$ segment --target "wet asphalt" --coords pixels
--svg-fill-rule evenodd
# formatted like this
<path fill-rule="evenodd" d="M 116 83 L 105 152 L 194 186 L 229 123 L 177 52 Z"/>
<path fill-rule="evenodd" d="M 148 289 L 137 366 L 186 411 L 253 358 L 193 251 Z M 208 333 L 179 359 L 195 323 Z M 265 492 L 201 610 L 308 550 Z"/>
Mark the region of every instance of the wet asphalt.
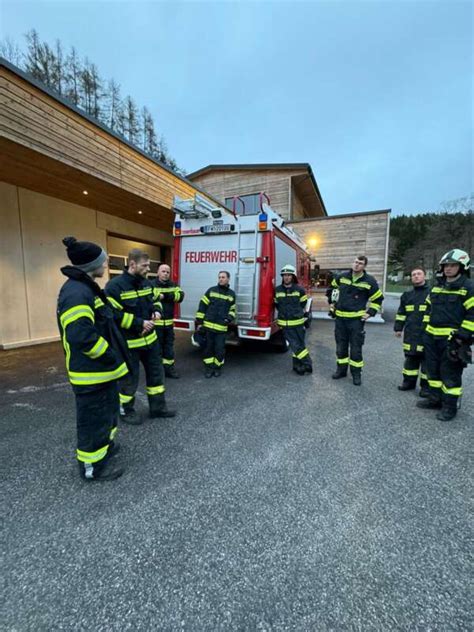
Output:
<path fill-rule="evenodd" d="M 355 388 L 349 379 L 334 382 L 330 377 L 335 365 L 332 321 L 315 321 L 308 339 L 315 373 L 300 378 L 290 370 L 291 357 L 254 347 L 229 348 L 222 378 L 204 379 L 199 354 L 182 334 L 177 343 L 177 364 L 182 379 L 167 382 L 168 403 L 180 410 L 176 419 L 147 421 L 141 427 L 122 427 L 119 436 L 122 449 L 116 460 L 128 467 L 125 475 L 115 482 L 87 484 L 78 479 L 74 457 L 75 427 L 73 395 L 65 377 L 63 353 L 58 343 L 0 353 L 1 383 L 0 434 L 3 530 L 1 630 L 68 630 L 107 631 L 144 630 L 293 630 L 297 631 L 356 630 L 472 630 L 472 455 L 474 392 L 474 368 L 464 372 L 465 393 L 459 416 L 449 424 L 437 421 L 433 412 L 416 409 L 417 393 L 398 393 L 403 357 L 400 341 L 392 335 L 394 300 L 388 300 L 387 323 L 367 325 L 363 386 Z M 142 384 L 138 408 L 146 414 Z"/>

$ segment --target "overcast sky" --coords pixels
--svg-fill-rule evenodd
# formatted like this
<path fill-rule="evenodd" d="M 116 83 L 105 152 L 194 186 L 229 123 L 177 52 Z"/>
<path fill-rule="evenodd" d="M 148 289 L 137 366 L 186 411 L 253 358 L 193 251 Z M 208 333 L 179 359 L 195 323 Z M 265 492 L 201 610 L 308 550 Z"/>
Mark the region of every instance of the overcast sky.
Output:
<path fill-rule="evenodd" d="M 229 2 L 88 1 L 32 2 L 1 0 L 1 37 L 9 37 L 25 48 L 24 33 L 33 28 L 51 45 L 58 37 L 66 48 L 74 44 L 80 54 L 96 63 L 103 79 L 114 77 L 121 85 L 123 94 L 131 94 L 141 107 L 147 104 L 177 163 L 188 172 L 216 163 L 310 162 L 329 214 L 391 208 L 394 214 L 438 210 L 443 201 L 466 196 L 473 190 L 472 80 L 473 76 L 473 2 L 408 0 L 395 1 Z"/>

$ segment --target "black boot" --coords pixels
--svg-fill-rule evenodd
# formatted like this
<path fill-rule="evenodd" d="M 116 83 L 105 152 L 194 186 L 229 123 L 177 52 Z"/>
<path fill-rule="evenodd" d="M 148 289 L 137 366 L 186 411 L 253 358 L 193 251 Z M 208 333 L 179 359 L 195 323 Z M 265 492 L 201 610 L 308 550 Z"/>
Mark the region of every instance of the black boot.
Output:
<path fill-rule="evenodd" d="M 416 382 L 409 381 L 405 380 L 403 380 L 402 384 L 398 386 L 398 390 L 403 391 L 414 390 L 416 387 Z"/>
<path fill-rule="evenodd" d="M 418 401 L 416 404 L 417 407 L 423 409 L 440 409 L 442 406 L 441 401 L 428 397 L 427 399 L 423 399 L 423 401 Z"/>
<path fill-rule="evenodd" d="M 429 388 L 430 387 L 424 386 L 423 386 L 420 388 L 419 397 L 424 398 L 428 398 L 430 393 Z"/>
<path fill-rule="evenodd" d="M 332 379 L 339 379 L 343 378 L 347 376 L 347 370 L 346 368 L 342 368 L 338 366 L 336 372 L 332 374 Z"/>
<path fill-rule="evenodd" d="M 134 408 L 121 408 L 120 413 L 120 420 L 124 423 L 130 425 L 140 425 L 143 423 L 143 419 L 138 415 Z"/>
<path fill-rule="evenodd" d="M 304 368 L 305 372 L 311 374 L 313 371 L 313 369 L 311 364 L 306 364 Z"/>
<path fill-rule="evenodd" d="M 220 377 L 221 375 L 221 367 L 215 367 L 213 371 L 213 375 L 216 377 Z"/>
<path fill-rule="evenodd" d="M 436 416 L 437 419 L 441 421 L 449 421 L 453 419 L 456 415 L 457 414 L 457 410 L 456 406 L 449 406 L 443 405 L 441 410 Z"/>
<path fill-rule="evenodd" d="M 175 417 L 176 415 L 176 411 L 167 408 L 166 404 L 163 405 L 163 406 L 152 411 L 150 411 L 149 416 L 151 419 L 158 418 L 168 418 Z"/>
<path fill-rule="evenodd" d="M 165 368 L 164 373 L 165 371 L 165 376 L 172 379 L 179 379 L 180 377 L 179 373 L 176 370 L 175 366 L 173 365 L 166 365 Z"/>
<path fill-rule="evenodd" d="M 109 447 L 107 453 L 107 458 L 112 458 L 117 455 L 120 451 L 122 447 L 118 444 L 113 443 L 112 441 L 110 445 L 109 443 Z"/>
<path fill-rule="evenodd" d="M 361 372 L 353 372 L 352 375 L 353 384 L 359 386 L 360 386 L 362 382 L 361 377 Z"/>
<path fill-rule="evenodd" d="M 205 378 L 209 378 L 213 377 L 214 373 L 214 368 L 209 366 L 206 366 L 204 370 L 204 374 Z"/>
<path fill-rule="evenodd" d="M 88 468 L 81 462 L 79 464 L 80 477 L 86 482 L 102 482 L 114 480 L 122 476 L 125 471 L 124 467 L 119 467 L 112 465 L 107 462 L 100 468 L 96 463 L 92 467 L 92 472 L 88 472 Z"/>

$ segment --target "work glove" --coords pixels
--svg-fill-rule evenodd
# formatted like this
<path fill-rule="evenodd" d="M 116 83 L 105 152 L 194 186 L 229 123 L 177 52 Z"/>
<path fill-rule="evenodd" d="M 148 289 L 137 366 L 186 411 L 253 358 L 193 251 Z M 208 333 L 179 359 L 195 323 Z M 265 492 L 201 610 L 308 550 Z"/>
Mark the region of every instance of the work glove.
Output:
<path fill-rule="evenodd" d="M 470 346 L 468 342 L 456 336 L 452 336 L 448 342 L 447 351 L 448 359 L 454 362 L 460 362 L 465 365 L 472 364 L 472 354 Z"/>

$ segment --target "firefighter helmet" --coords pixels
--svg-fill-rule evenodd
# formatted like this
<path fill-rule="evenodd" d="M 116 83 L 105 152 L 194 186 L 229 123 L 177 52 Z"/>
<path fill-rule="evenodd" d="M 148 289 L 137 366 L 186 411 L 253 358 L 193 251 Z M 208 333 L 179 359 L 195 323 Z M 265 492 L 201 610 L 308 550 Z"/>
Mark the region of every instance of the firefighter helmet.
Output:
<path fill-rule="evenodd" d="M 289 264 L 285 264 L 281 270 L 280 275 L 289 274 L 296 276 L 296 271 L 295 267 Z"/>
<path fill-rule="evenodd" d="M 464 270 L 469 270 L 470 258 L 467 252 L 459 249 L 452 249 L 443 255 L 439 262 L 439 265 L 442 266 L 449 263 L 459 264 Z"/>

